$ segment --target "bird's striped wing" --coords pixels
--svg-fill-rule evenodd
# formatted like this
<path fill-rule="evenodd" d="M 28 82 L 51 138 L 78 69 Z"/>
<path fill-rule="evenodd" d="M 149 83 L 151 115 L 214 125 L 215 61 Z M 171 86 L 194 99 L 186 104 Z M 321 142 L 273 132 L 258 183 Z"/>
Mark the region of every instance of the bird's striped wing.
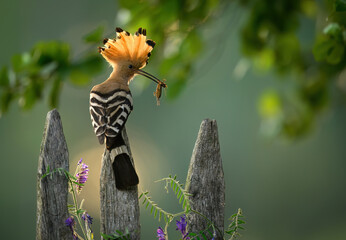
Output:
<path fill-rule="evenodd" d="M 100 144 L 104 144 L 104 137 L 116 137 L 122 130 L 133 107 L 132 97 L 130 92 L 123 90 L 117 90 L 110 93 L 105 94 L 95 91 L 91 91 L 90 96 L 90 111 L 92 123 L 95 133 L 99 140 Z"/>

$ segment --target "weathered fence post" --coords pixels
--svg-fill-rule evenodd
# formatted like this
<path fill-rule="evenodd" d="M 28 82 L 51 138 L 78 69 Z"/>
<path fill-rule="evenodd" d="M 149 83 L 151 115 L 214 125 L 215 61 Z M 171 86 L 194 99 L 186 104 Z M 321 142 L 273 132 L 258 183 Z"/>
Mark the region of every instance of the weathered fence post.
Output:
<path fill-rule="evenodd" d="M 60 240 L 71 239 L 71 234 L 65 225 L 65 221 L 68 217 L 67 199 L 68 193 L 68 183 L 64 174 L 61 175 L 57 173 L 42 179 L 42 177 L 47 171 L 48 165 L 50 170 L 58 168 L 63 168 L 68 171 L 69 169 L 69 160 L 67 147 L 59 114 L 57 110 L 51 110 L 47 115 L 45 127 L 38 164 L 37 187 L 37 213 L 36 236 L 36 240 Z"/>
<path fill-rule="evenodd" d="M 193 196 L 190 196 L 191 208 L 201 213 L 214 223 L 220 232 L 216 231 L 216 235 L 215 239 L 223 239 L 224 223 L 225 191 L 224 173 L 223 172 L 222 162 L 218 137 L 218 132 L 216 120 L 205 119 L 201 124 L 200 128 L 191 159 L 186 182 L 186 190 Z M 188 231 L 198 233 L 198 232 L 207 228 L 209 223 L 201 216 L 196 213 L 192 212 L 187 216 L 188 219 L 189 227 Z"/>
<path fill-rule="evenodd" d="M 138 190 L 137 186 L 133 187 L 129 190 L 118 190 L 115 185 L 114 173 L 113 172 L 112 163 L 109 152 L 106 148 L 103 156 L 101 169 L 100 182 L 100 197 L 101 219 L 101 225 L 100 227 L 101 233 L 107 234 L 111 234 L 118 230 L 125 232 L 126 228 L 129 231 L 131 240 L 140 240 L 140 227 L 139 216 L 140 214 L 138 200 Z M 131 151 L 125 128 L 124 128 L 122 132 L 124 140 L 130 154 L 131 161 L 133 162 Z"/>

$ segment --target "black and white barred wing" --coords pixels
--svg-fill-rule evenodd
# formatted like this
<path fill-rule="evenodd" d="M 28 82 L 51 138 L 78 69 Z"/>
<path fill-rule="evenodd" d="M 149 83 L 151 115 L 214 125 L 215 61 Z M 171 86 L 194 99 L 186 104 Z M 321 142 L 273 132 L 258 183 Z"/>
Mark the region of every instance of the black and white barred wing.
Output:
<path fill-rule="evenodd" d="M 123 90 L 117 90 L 111 93 L 105 94 L 95 91 L 91 91 L 90 96 L 90 111 L 92 123 L 95 133 L 99 140 L 100 144 L 104 144 L 104 137 L 116 137 L 120 133 L 124 126 L 130 113 L 133 109 L 133 105 L 131 93 Z"/>

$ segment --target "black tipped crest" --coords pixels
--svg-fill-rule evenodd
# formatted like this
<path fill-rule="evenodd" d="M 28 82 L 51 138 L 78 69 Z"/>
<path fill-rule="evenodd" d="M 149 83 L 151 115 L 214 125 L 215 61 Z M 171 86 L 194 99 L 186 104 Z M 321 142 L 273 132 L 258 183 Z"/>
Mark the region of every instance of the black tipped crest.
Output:
<path fill-rule="evenodd" d="M 104 47 L 100 48 L 99 47 L 99 51 L 112 66 L 123 59 L 127 60 L 131 60 L 138 68 L 142 68 L 148 63 L 148 59 L 151 55 L 150 51 L 151 52 L 156 44 L 153 40 L 147 39 L 146 34 L 147 34 L 147 30 L 143 28 L 138 28 L 138 31 L 132 35 L 128 32 L 119 27 L 116 27 L 116 39 L 111 39 L 105 38 L 103 41 Z"/>
<path fill-rule="evenodd" d="M 150 40 L 150 39 L 146 41 L 147 44 L 153 48 L 154 48 L 154 47 L 156 43 L 152 40 Z"/>
<path fill-rule="evenodd" d="M 98 47 L 98 52 L 100 53 L 106 49 L 103 47 Z"/>
<path fill-rule="evenodd" d="M 119 27 L 116 27 L 116 32 L 121 33 L 119 32 L 123 32 L 123 29 Z"/>

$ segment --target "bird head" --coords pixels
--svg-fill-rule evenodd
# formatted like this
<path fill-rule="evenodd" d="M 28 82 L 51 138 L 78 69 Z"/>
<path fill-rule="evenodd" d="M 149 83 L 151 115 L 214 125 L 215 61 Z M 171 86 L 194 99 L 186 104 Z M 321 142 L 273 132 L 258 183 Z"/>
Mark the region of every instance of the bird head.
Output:
<path fill-rule="evenodd" d="M 167 86 L 162 81 L 150 74 L 142 70 L 148 63 L 148 60 L 155 45 L 155 41 L 146 38 L 146 29 L 139 28 L 137 32 L 132 35 L 128 32 L 122 29 L 117 27 L 116 29 L 117 37 L 114 39 L 103 39 L 104 47 L 99 47 L 99 51 L 106 60 L 113 68 L 119 76 L 116 76 L 124 79 L 128 79 L 128 84 L 136 74 L 142 75 L 163 86 Z"/>

